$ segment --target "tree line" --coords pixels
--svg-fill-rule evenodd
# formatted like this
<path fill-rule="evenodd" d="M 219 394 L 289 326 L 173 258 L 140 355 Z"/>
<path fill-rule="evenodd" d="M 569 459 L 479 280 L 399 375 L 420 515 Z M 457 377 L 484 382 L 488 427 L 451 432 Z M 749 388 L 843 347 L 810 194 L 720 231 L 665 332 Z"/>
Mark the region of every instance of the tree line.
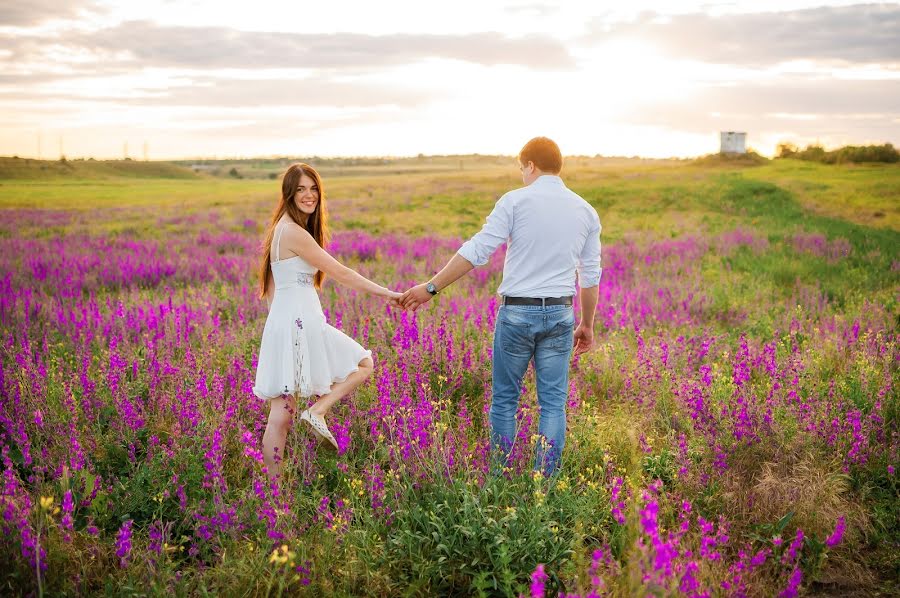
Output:
<path fill-rule="evenodd" d="M 802 150 L 792 143 L 782 143 L 777 146 L 777 158 L 790 158 L 820 162 L 828 164 L 878 162 L 883 163 L 895 163 L 900 161 L 900 153 L 890 142 L 882 145 L 846 146 L 833 150 L 828 151 L 819 145 L 809 145 Z"/>

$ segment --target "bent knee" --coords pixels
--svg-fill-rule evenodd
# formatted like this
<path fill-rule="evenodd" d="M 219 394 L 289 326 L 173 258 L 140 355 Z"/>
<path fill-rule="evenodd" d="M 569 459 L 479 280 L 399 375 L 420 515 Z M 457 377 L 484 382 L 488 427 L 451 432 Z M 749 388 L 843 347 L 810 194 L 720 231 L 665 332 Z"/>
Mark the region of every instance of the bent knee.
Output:
<path fill-rule="evenodd" d="M 374 363 L 372 358 L 367 357 L 358 363 L 359 371 L 367 377 L 371 376 L 374 372 Z"/>

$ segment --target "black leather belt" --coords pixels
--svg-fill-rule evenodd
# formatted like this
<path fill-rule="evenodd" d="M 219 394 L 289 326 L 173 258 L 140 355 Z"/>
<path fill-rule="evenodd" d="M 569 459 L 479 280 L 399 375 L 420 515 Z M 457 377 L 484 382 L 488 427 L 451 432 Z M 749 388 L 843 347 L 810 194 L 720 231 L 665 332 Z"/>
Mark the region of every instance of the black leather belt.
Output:
<path fill-rule="evenodd" d="M 539 306 L 565 305 L 570 306 L 573 304 L 573 296 L 561 297 L 541 298 L 519 297 L 513 297 L 503 296 L 503 305 L 516 305 Z"/>

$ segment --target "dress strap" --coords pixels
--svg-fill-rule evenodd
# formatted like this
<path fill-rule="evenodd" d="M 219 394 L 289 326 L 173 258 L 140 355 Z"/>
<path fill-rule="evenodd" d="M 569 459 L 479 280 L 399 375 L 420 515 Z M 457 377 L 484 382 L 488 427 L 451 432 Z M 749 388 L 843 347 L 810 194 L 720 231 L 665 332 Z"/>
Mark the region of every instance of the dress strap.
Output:
<path fill-rule="evenodd" d="M 275 240 L 274 238 L 273 247 L 274 261 L 280 261 L 280 241 L 284 228 L 283 224 L 279 222 L 276 227 Z"/>

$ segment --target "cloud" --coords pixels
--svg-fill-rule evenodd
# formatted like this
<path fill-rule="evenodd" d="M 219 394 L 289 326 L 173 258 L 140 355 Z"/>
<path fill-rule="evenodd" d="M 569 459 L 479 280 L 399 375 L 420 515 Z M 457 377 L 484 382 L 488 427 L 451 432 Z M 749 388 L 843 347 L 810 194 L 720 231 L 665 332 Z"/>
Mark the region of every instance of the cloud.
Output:
<path fill-rule="evenodd" d="M 714 86 L 698 89 L 688 101 L 673 104 L 664 98 L 635 103 L 623 120 L 632 124 L 670 126 L 676 126 L 679 130 L 711 133 L 721 130 L 746 130 L 750 132 L 788 127 L 823 134 L 837 128 L 849 131 L 868 131 L 867 137 L 879 137 L 875 132 L 881 127 L 888 140 L 896 138 L 897 126 L 890 124 L 900 117 L 900 80 L 840 81 L 832 79 L 779 80 L 728 86 Z"/>
<path fill-rule="evenodd" d="M 27 27 L 37 25 L 45 21 L 74 18 L 85 12 L 96 12 L 99 8 L 96 2 L 90 1 L 64 0 L 29 0 L 25 1 L 11 1 L 0 3 L 0 26 Z"/>
<path fill-rule="evenodd" d="M 531 3 L 517 4 L 509 5 L 502 10 L 506 13 L 515 16 L 528 16 L 549 17 L 554 15 L 559 11 L 559 7 L 552 3 L 546 3 L 533 2 Z"/>
<path fill-rule="evenodd" d="M 444 100 L 449 83 L 438 79 L 426 84 L 421 81 L 399 79 L 393 68 L 433 58 L 462 61 L 468 66 L 514 64 L 532 68 L 574 68 L 574 62 L 562 44 L 546 36 L 510 37 L 489 32 L 458 35 L 401 34 L 380 36 L 356 34 L 321 35 L 249 32 L 216 27 L 167 27 L 139 20 L 90 32 L 71 29 L 56 34 L 30 33 L 7 36 L 9 54 L 0 60 L 4 73 L 0 77 L 0 99 L 9 105 L 27 102 L 96 102 L 98 111 L 108 106 L 162 107 L 216 106 L 224 108 L 279 107 L 352 109 L 386 107 L 414 110 L 438 99 L 438 88 L 444 89 Z"/>
<path fill-rule="evenodd" d="M 656 13 L 643 13 L 633 22 L 611 23 L 595 19 L 591 27 L 593 41 L 622 37 L 639 37 L 653 43 L 666 55 L 716 63 L 753 66 L 760 66 L 795 60 L 838 60 L 861 63 L 900 63 L 900 4 L 862 4 L 841 7 L 827 7 L 781 12 L 712 16 L 698 13 L 667 16 Z"/>
<path fill-rule="evenodd" d="M 412 63 L 431 58 L 449 59 L 484 65 L 512 64 L 538 69 L 574 68 L 574 61 L 563 44 L 547 36 L 534 34 L 522 37 L 510 37 L 500 33 L 486 32 L 455 35 L 400 34 L 378 36 L 352 33 L 319 34 L 251 32 L 219 27 L 177 27 L 160 25 L 147 21 L 132 21 L 91 32 L 71 31 L 59 38 L 16 37 L 7 41 L 12 61 L 36 61 L 48 46 L 61 45 L 74 55 L 116 56 L 116 62 L 129 64 L 133 67 L 218 68 L 273 68 L 362 69 Z"/>
<path fill-rule="evenodd" d="M 745 109 L 760 113 L 775 112 L 812 112 L 828 114 L 900 112 L 900 80 L 841 81 L 829 78 L 817 78 L 809 80 L 783 79 L 735 86 L 709 88 L 701 92 L 708 105 L 715 105 L 719 111 L 739 111 Z"/>
<path fill-rule="evenodd" d="M 434 98 L 421 90 L 363 83 L 340 82 L 317 77 L 309 79 L 235 80 L 209 79 L 196 81 L 190 86 L 170 89 L 164 94 L 142 99 L 133 100 L 129 103 L 172 105 L 215 105 L 225 107 L 258 106 L 299 106 L 344 108 L 350 107 L 389 105 L 400 107 L 411 107 L 424 104 Z"/>
<path fill-rule="evenodd" d="M 107 102 L 132 106 L 214 106 L 226 108 L 265 106 L 270 107 L 284 106 L 350 108 L 380 106 L 393 106 L 401 108 L 410 108 L 423 105 L 435 99 L 434 95 L 416 87 L 404 88 L 399 86 L 359 82 L 343 82 L 319 76 L 311 78 L 231 79 L 204 77 L 182 77 L 165 85 L 144 86 L 131 84 L 131 78 L 118 81 L 113 77 L 105 78 L 107 85 L 75 94 L 63 85 L 55 90 L 44 88 L 33 90 L 13 85 L 3 92 L 4 82 L 9 84 L 8 78 L 0 77 L 0 100 L 41 101 L 64 100 L 75 98 L 102 103 Z M 72 85 L 78 86 L 79 80 L 75 77 L 68 77 Z"/>

